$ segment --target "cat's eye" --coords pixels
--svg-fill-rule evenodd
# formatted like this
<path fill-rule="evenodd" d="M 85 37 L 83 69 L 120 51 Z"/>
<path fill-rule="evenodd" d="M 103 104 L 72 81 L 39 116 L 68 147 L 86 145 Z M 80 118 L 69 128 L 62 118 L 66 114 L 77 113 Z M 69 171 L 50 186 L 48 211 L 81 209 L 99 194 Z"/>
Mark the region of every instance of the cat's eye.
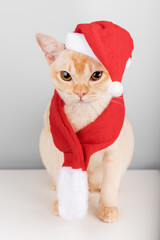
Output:
<path fill-rule="evenodd" d="M 94 81 L 96 81 L 100 79 L 103 73 L 102 71 L 95 71 L 91 76 L 91 80 Z"/>
<path fill-rule="evenodd" d="M 65 81 L 70 81 L 72 78 L 70 74 L 66 71 L 61 71 L 60 74 L 61 78 Z"/>

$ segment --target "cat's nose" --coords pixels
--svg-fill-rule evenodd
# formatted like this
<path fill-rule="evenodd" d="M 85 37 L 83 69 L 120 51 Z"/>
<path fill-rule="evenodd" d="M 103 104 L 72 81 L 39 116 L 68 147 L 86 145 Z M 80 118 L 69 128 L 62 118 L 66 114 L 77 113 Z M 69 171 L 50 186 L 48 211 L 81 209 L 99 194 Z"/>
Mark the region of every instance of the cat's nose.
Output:
<path fill-rule="evenodd" d="M 79 85 L 81 84 L 76 84 L 73 89 L 73 92 L 78 95 L 79 98 L 82 99 L 82 97 L 88 93 L 89 91 L 89 87 L 85 84 L 83 84 Z"/>
<path fill-rule="evenodd" d="M 83 91 L 85 92 L 75 92 L 79 97 L 81 100 L 82 98 L 87 92 Z"/>

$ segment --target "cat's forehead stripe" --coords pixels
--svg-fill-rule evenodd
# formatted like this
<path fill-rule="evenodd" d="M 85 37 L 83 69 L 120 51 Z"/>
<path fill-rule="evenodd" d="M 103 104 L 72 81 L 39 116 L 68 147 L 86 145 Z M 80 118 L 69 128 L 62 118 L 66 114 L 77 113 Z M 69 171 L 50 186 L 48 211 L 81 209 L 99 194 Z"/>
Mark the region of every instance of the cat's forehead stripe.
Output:
<path fill-rule="evenodd" d="M 82 74 L 84 72 L 86 63 L 87 62 L 86 59 L 87 57 L 86 56 L 74 53 L 72 55 L 72 60 L 77 74 Z"/>
<path fill-rule="evenodd" d="M 101 69 L 102 65 L 102 64 L 98 62 L 93 59 L 92 59 L 86 55 L 80 54 L 81 53 L 72 52 L 71 56 L 72 62 L 71 66 L 73 66 L 74 67 L 77 74 L 83 74 L 86 70 L 86 72 L 90 72 L 90 73 L 95 69 L 93 68 L 98 68 L 100 67 Z"/>

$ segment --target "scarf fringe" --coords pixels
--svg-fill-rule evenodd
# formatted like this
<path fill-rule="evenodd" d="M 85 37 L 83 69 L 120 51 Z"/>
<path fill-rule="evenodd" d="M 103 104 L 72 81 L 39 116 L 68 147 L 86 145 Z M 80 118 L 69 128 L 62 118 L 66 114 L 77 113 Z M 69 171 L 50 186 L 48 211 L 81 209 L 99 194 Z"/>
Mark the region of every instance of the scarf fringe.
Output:
<path fill-rule="evenodd" d="M 70 167 L 62 167 L 60 170 L 58 180 L 57 190 L 58 196 L 58 207 L 60 216 L 65 219 L 70 220 L 78 219 L 82 218 L 86 215 L 88 208 L 88 181 L 87 172 L 79 168 L 80 169 L 73 169 Z"/>

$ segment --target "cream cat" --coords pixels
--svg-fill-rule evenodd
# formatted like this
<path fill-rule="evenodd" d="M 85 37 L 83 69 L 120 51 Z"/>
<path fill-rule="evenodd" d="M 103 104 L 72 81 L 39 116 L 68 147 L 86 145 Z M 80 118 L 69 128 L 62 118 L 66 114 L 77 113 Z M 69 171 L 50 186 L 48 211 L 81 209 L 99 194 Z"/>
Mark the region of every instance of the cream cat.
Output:
<path fill-rule="evenodd" d="M 51 78 L 54 86 L 65 103 L 64 109 L 68 119 L 72 126 L 75 132 L 77 132 L 92 122 L 101 114 L 111 101 L 113 101 L 111 96 L 108 92 L 108 87 L 111 80 L 108 72 L 101 63 L 94 59 L 81 53 L 75 52 L 71 50 L 65 49 L 65 45 L 61 44 L 52 37 L 45 34 L 38 33 L 36 36 L 37 41 L 44 53 L 47 61 L 50 67 Z M 119 217 L 119 210 L 117 204 L 117 197 L 121 176 L 129 165 L 132 159 L 134 148 L 134 140 L 132 128 L 129 120 L 125 118 L 122 130 L 116 141 L 109 147 L 93 154 L 89 162 L 88 171 L 88 179 L 90 192 L 100 191 L 100 195 L 98 211 L 99 218 L 106 222 L 115 222 Z M 56 184 L 59 170 L 63 162 L 63 153 L 56 148 L 53 142 L 50 130 L 49 117 L 49 112 L 50 102 L 44 116 L 44 127 L 41 133 L 40 142 L 40 152 L 44 164 L 52 178 L 53 188 L 56 188 Z M 58 214 L 57 200 L 54 205 L 54 213 Z"/>

